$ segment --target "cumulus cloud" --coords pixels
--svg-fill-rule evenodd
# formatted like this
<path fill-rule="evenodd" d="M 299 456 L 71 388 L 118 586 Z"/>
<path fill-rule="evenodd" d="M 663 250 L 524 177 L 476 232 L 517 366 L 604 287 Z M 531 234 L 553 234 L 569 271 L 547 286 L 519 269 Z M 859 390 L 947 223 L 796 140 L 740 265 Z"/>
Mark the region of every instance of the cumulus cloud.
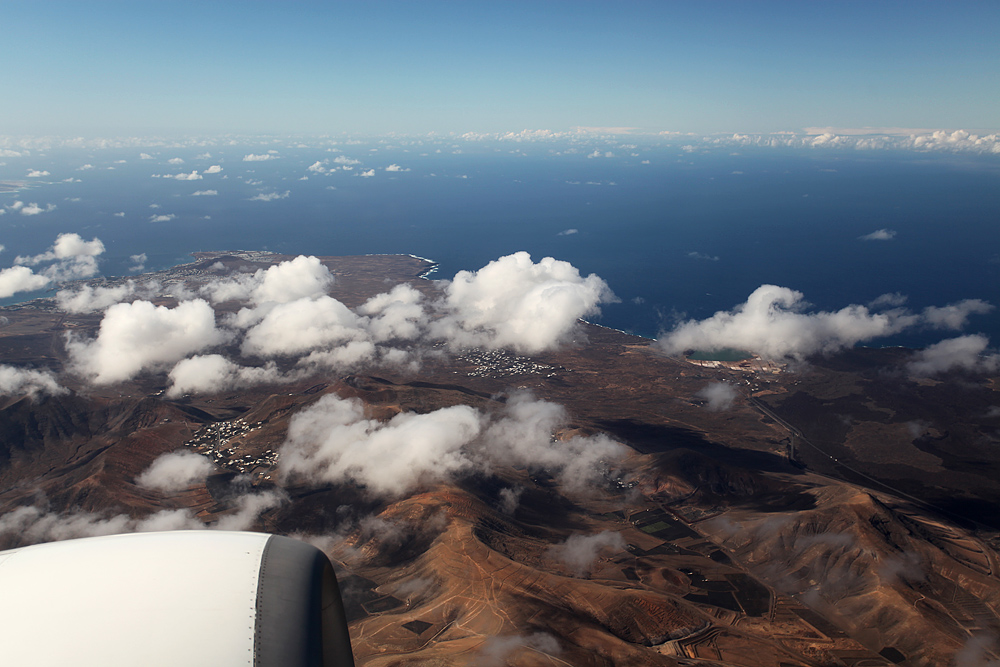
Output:
<path fill-rule="evenodd" d="M 916 353 L 906 367 L 910 373 L 917 376 L 928 376 L 955 370 L 961 370 L 973 372 L 995 372 L 1000 369 L 1000 354 L 988 350 L 989 341 L 986 336 L 978 334 L 943 340 Z"/>
<path fill-rule="evenodd" d="M 407 172 L 411 170 L 408 168 L 404 168 L 397 164 L 393 163 L 386 167 L 385 166 L 385 171 L 390 172 Z"/>
<path fill-rule="evenodd" d="M 37 178 L 51 175 L 47 170 L 39 170 L 29 169 L 27 173 L 27 177 L 32 178 Z"/>
<path fill-rule="evenodd" d="M 95 168 L 94 165 L 88 163 L 81 166 L 76 169 L 80 170 L 91 170 Z"/>
<path fill-rule="evenodd" d="M 334 280 L 328 269 L 316 256 L 299 256 L 292 260 L 281 262 L 266 269 L 258 269 L 254 274 L 246 274 L 228 279 L 210 282 L 202 288 L 202 293 L 216 303 L 233 300 L 251 301 L 256 304 L 273 303 L 282 303 L 324 295 Z M 243 318 L 250 317 L 249 313 L 244 313 Z"/>
<path fill-rule="evenodd" d="M 136 519 L 124 514 L 114 515 L 100 514 L 78 510 L 61 513 L 48 511 L 38 506 L 23 506 L 0 517 L 0 536 L 11 535 L 17 536 L 18 544 L 24 545 L 78 538 L 140 532 L 202 529 L 207 527 L 188 510 L 162 510 L 141 519 Z M 245 530 L 252 527 L 261 513 L 282 503 L 285 499 L 274 491 L 255 494 L 247 494 L 237 498 L 235 512 L 222 517 L 214 527 L 220 530 Z"/>
<path fill-rule="evenodd" d="M 44 208 L 35 202 L 27 203 L 17 200 L 11 204 L 5 205 L 4 214 L 7 211 L 16 211 L 23 215 L 31 216 L 55 210 L 57 206 L 53 204 L 47 204 Z"/>
<path fill-rule="evenodd" d="M 287 440 L 281 451 L 284 472 L 316 475 L 328 482 L 357 482 L 376 494 L 394 495 L 408 491 L 424 481 L 438 481 L 470 466 L 471 462 L 461 448 L 480 433 L 481 426 L 478 413 L 470 406 L 454 406 L 424 414 L 402 413 L 385 423 L 364 418 L 363 403 L 331 394 L 323 397 L 314 405 L 296 414 L 291 420 Z"/>
<path fill-rule="evenodd" d="M 75 291 L 67 290 L 61 290 L 56 295 L 57 306 L 62 310 L 78 314 L 98 311 L 120 302 L 132 296 L 136 290 L 136 285 L 131 280 L 125 284 L 113 287 L 93 287 L 89 285 L 84 285 Z"/>
<path fill-rule="evenodd" d="M 877 297 L 868 304 L 869 308 L 878 309 L 887 307 L 892 308 L 903 306 L 907 302 L 908 298 L 902 294 L 897 292 L 895 293 L 886 293 Z"/>
<path fill-rule="evenodd" d="M 199 190 L 192 193 L 192 196 L 213 196 L 218 195 L 218 191 L 213 189 L 207 190 Z"/>
<path fill-rule="evenodd" d="M 173 158 L 167 160 L 168 164 L 178 165 L 184 163 L 184 159 L 177 157 Z"/>
<path fill-rule="evenodd" d="M 360 160 L 349 158 L 342 155 L 339 155 L 333 159 L 334 163 L 342 165 L 355 165 L 360 164 Z"/>
<path fill-rule="evenodd" d="M 899 312 L 872 313 L 865 306 L 851 305 L 835 312 L 806 313 L 803 293 L 774 285 L 763 285 L 753 292 L 745 303 L 730 311 L 719 311 L 706 320 L 683 322 L 656 342 L 659 348 L 669 354 L 678 354 L 688 350 L 712 350 L 734 348 L 755 352 L 769 358 L 793 357 L 800 359 L 815 353 L 830 353 L 874 338 L 895 334 L 916 323 L 917 317 Z"/>
<path fill-rule="evenodd" d="M 484 434 L 488 460 L 494 464 L 541 468 L 551 473 L 572 493 L 584 493 L 600 482 L 603 463 L 619 460 L 625 453 L 625 447 L 604 435 L 577 436 L 562 440 L 553 440 L 553 434 L 568 425 L 569 419 L 565 409 L 559 404 L 535 399 L 527 393 L 519 393 L 509 397 L 501 417 L 491 420 Z"/>
<path fill-rule="evenodd" d="M 882 228 L 868 234 L 857 237 L 861 240 L 868 241 L 878 240 L 883 241 L 891 240 L 896 236 L 897 232 L 893 230 Z"/>
<path fill-rule="evenodd" d="M 407 340 L 415 339 L 422 334 L 427 325 L 427 315 L 422 305 L 423 295 L 408 284 L 399 284 L 387 293 L 383 293 L 371 298 L 358 308 L 358 313 L 369 318 L 365 325 L 375 342 L 379 342 L 396 339 Z"/>
<path fill-rule="evenodd" d="M 243 160 L 245 162 L 265 161 L 275 159 L 278 157 L 273 154 L 251 154 L 244 155 Z"/>
<path fill-rule="evenodd" d="M 51 372 L 46 370 L 41 371 L 37 370 L 20 368 L 4 364 L 0 368 L 0 394 L 7 395 L 27 395 L 34 397 L 40 394 L 56 395 L 66 393 L 66 389 L 61 386 Z"/>
<path fill-rule="evenodd" d="M 46 252 L 32 256 L 17 256 L 14 264 L 21 266 L 35 266 L 45 263 L 50 263 L 42 272 L 45 277 L 53 281 L 64 281 L 91 277 L 98 272 L 98 258 L 105 250 L 104 244 L 97 238 L 85 242 L 77 233 L 64 233 L 58 235 L 52 247 Z"/>
<path fill-rule="evenodd" d="M 719 261 L 719 257 L 710 255 L 703 253 L 695 251 L 687 252 L 687 256 L 691 258 L 709 261 Z"/>
<path fill-rule="evenodd" d="M 163 222 L 168 222 L 174 220 L 177 216 L 171 213 L 172 214 L 164 214 L 154 215 L 150 216 L 150 222 L 156 223 Z"/>
<path fill-rule="evenodd" d="M 128 268 L 130 272 L 139 272 L 145 270 L 145 265 L 148 259 L 146 253 L 140 253 L 138 254 L 130 255 L 130 261 L 132 265 Z"/>
<path fill-rule="evenodd" d="M 260 367 L 249 367 L 241 366 L 219 355 L 198 355 L 178 362 L 169 373 L 170 385 L 166 393 L 168 397 L 176 397 L 188 394 L 211 394 L 225 390 L 255 385 L 285 382 L 297 379 L 297 374 L 286 375 L 281 373 L 273 363 Z"/>
<path fill-rule="evenodd" d="M 565 564 L 578 576 L 583 576 L 589 573 L 600 556 L 617 553 L 625 549 L 627 543 L 619 532 L 603 531 L 597 534 L 591 535 L 573 534 L 565 542 L 550 549 L 549 555 Z"/>
<path fill-rule="evenodd" d="M 468 406 L 453 406 L 424 414 L 400 413 L 385 423 L 366 418 L 362 402 L 329 394 L 291 418 L 287 440 L 281 451 L 284 474 L 310 478 L 329 483 L 350 482 L 360 484 L 375 494 L 393 496 L 410 491 L 421 484 L 441 481 L 471 470 L 489 471 L 495 465 L 519 465 L 548 470 L 576 491 L 586 491 L 600 475 L 600 463 L 623 456 L 624 447 L 603 436 L 579 437 L 553 442 L 553 431 L 565 424 L 566 416 L 563 407 L 524 396 L 513 397 L 499 417 L 490 417 Z"/>
<path fill-rule="evenodd" d="M 6 298 L 20 292 L 40 290 L 48 286 L 51 282 L 49 278 L 34 273 L 30 268 L 22 266 L 16 266 L 0 270 L 0 298 Z"/>
<path fill-rule="evenodd" d="M 578 229 L 572 228 L 561 231 L 556 235 L 562 236 L 566 236 L 576 234 L 578 233 Z"/>
<path fill-rule="evenodd" d="M 262 201 L 267 202 L 290 197 L 290 191 L 287 190 L 283 193 L 274 192 L 264 193 L 260 193 L 248 199 L 251 201 Z"/>
<path fill-rule="evenodd" d="M 881 312 L 874 312 L 867 307 L 854 304 L 834 312 L 806 312 L 807 304 L 801 292 L 773 285 L 763 285 L 752 293 L 746 302 L 729 311 L 720 311 L 702 321 L 688 320 L 662 335 L 656 346 L 668 354 L 679 354 L 688 350 L 713 350 L 732 348 L 750 351 L 772 359 L 788 357 L 799 359 L 818 353 L 831 353 L 862 342 L 899 333 L 907 329 L 919 326 L 941 329 L 958 329 L 965 325 L 970 315 L 987 313 L 993 311 L 993 305 L 979 299 L 970 299 L 940 307 L 927 307 L 919 314 L 897 307 Z M 901 294 L 880 295 L 871 305 L 873 309 L 900 304 L 906 300 Z"/>
<path fill-rule="evenodd" d="M 973 314 L 987 314 L 993 310 L 994 306 L 980 299 L 969 299 L 941 307 L 928 307 L 923 310 L 922 316 L 925 323 L 933 328 L 958 330 L 964 327 L 967 323 L 969 316 Z"/>
<path fill-rule="evenodd" d="M 324 165 L 327 161 L 317 161 L 311 165 L 307 168 L 309 172 L 320 173 L 326 173 L 327 171 Z"/>
<path fill-rule="evenodd" d="M 739 394 L 732 385 L 722 382 L 713 382 L 698 392 L 696 396 L 706 401 L 705 407 L 711 411 L 724 411 L 729 409 Z"/>
<path fill-rule="evenodd" d="M 369 169 L 360 172 L 359 175 L 360 176 L 364 178 L 369 178 L 374 176 L 375 174 L 375 170 L 373 169 Z"/>
<path fill-rule="evenodd" d="M 223 167 L 220 165 L 213 165 L 204 170 L 203 174 L 215 174 L 219 173 L 223 171 Z"/>
<path fill-rule="evenodd" d="M 173 309 L 143 301 L 116 304 L 108 308 L 103 317 L 97 337 L 91 340 L 84 340 L 72 335 L 68 335 L 66 343 L 73 369 L 97 384 L 109 384 L 126 380 L 144 370 L 173 364 L 191 354 L 225 341 L 228 335 L 216 327 L 214 312 L 206 301 L 198 299 L 181 303 Z"/>
<path fill-rule="evenodd" d="M 243 354 L 264 357 L 301 354 L 322 347 L 327 347 L 355 339 L 362 335 L 359 329 L 357 316 L 340 301 L 326 295 L 314 298 L 305 298 L 275 305 L 267 311 L 263 318 L 246 332 L 241 349 Z"/>
<path fill-rule="evenodd" d="M 192 452 L 181 451 L 163 455 L 159 457 L 141 474 L 136 478 L 136 482 L 143 487 L 167 493 L 174 493 L 185 489 L 196 483 L 204 480 L 213 470 L 214 466 L 207 458 Z"/>
<path fill-rule="evenodd" d="M 523 352 L 534 353 L 557 346 L 569 339 L 579 318 L 599 313 L 598 304 L 612 302 L 615 297 L 605 282 L 594 274 L 582 278 L 577 269 L 567 262 L 547 257 L 535 264 L 526 251 L 496 259 L 477 272 L 461 271 L 445 287 L 444 316 L 433 323 L 431 329 L 436 336 L 466 347 L 511 347 Z"/>
<path fill-rule="evenodd" d="M 141 160 L 151 160 L 155 158 L 151 155 L 147 153 L 140 153 L 140 156 L 139 156 Z"/>

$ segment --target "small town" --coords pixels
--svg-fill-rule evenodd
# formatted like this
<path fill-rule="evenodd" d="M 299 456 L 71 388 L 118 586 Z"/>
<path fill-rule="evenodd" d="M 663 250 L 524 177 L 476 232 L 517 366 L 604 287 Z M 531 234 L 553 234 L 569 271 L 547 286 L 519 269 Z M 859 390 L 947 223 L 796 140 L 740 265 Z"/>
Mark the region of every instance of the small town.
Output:
<path fill-rule="evenodd" d="M 216 422 L 207 425 L 194 434 L 184 445 L 209 458 L 217 465 L 235 472 L 248 473 L 259 479 L 269 480 L 271 472 L 276 468 L 279 454 L 271 449 L 264 450 L 260 455 L 247 454 L 239 455 L 239 444 L 230 444 L 235 438 L 259 429 L 265 422 L 248 422 L 241 418 L 230 421 Z"/>
<path fill-rule="evenodd" d="M 474 348 L 463 353 L 458 359 L 477 365 L 475 369 L 466 374 L 471 377 L 497 378 L 522 375 L 543 375 L 547 377 L 556 377 L 559 371 L 566 372 L 565 368 L 542 364 L 532 361 L 529 357 L 518 356 L 504 350 L 488 350 L 480 348 Z"/>

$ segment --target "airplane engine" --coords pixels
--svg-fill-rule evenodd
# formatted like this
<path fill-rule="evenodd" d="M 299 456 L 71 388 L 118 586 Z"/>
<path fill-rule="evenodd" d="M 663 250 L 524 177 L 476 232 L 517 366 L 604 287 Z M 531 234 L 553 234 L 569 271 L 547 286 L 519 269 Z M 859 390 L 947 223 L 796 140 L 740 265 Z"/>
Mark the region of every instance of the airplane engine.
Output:
<path fill-rule="evenodd" d="M 43 544 L 0 552 L 0 654 L 5 665 L 101 667 L 154 666 L 352 667 L 354 663 L 342 600 L 331 563 L 322 551 L 299 540 L 261 533 L 213 531 L 175 531 L 94 537 Z"/>

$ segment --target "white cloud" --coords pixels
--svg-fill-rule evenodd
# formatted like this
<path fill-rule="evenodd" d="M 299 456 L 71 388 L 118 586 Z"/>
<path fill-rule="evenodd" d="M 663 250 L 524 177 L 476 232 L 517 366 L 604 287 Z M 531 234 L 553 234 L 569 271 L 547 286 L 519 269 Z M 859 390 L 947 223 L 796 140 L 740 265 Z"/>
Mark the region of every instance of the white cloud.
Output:
<path fill-rule="evenodd" d="M 328 269 L 316 256 L 300 256 L 292 260 L 284 261 L 272 266 L 265 270 L 259 269 L 253 274 L 241 276 L 235 279 L 220 281 L 206 285 L 204 292 L 215 302 L 230 300 L 252 300 L 255 304 L 272 303 L 282 303 L 324 295 L 334 280 Z"/>
<path fill-rule="evenodd" d="M 223 171 L 223 167 L 220 165 L 213 165 L 204 170 L 203 174 L 215 174 L 219 173 Z"/>
<path fill-rule="evenodd" d="M 169 373 L 170 386 L 166 396 L 176 397 L 188 394 L 209 394 L 231 389 L 260 384 L 287 382 L 298 378 L 299 374 L 283 375 L 272 362 L 262 367 L 245 367 L 234 363 L 219 355 L 199 355 L 179 361 Z"/>
<path fill-rule="evenodd" d="M 66 389 L 61 386 L 51 372 L 46 370 L 42 371 L 20 368 L 4 364 L 0 368 L 0 394 L 7 395 L 22 395 L 26 394 L 33 397 L 42 394 L 56 395 L 66 393 Z"/>
<path fill-rule="evenodd" d="M 146 300 L 112 305 L 105 313 L 96 339 L 85 340 L 69 335 L 66 344 L 74 370 L 98 384 L 109 384 L 126 380 L 144 370 L 173 364 L 191 354 L 225 341 L 228 335 L 216 328 L 214 312 L 207 302 L 200 299 L 181 303 L 174 309 L 154 305 Z"/>
<path fill-rule="evenodd" d="M 341 302 L 325 295 L 314 298 L 305 298 L 275 305 L 268 309 L 262 320 L 247 331 L 241 347 L 243 354 L 264 357 L 295 355 L 357 339 L 363 335 L 359 328 L 358 317 Z"/>
<path fill-rule="evenodd" d="M 153 156 L 147 153 L 140 153 L 139 157 L 140 157 L 141 160 L 153 160 L 154 158 Z"/>
<path fill-rule="evenodd" d="M 307 168 L 310 172 L 320 173 L 326 173 L 327 169 L 324 167 L 325 161 L 317 161 Z"/>
<path fill-rule="evenodd" d="M 78 167 L 78 170 L 91 170 L 95 168 L 94 165 L 88 163 Z"/>
<path fill-rule="evenodd" d="M 385 171 L 390 172 L 407 172 L 411 170 L 408 168 L 404 168 L 397 164 L 393 163 L 386 167 L 385 166 Z"/>
<path fill-rule="evenodd" d="M 868 234 L 857 237 L 861 240 L 868 241 L 878 240 L 885 241 L 891 240 L 896 236 L 897 232 L 893 230 L 882 228 Z"/>
<path fill-rule="evenodd" d="M 143 472 L 135 479 L 139 486 L 167 493 L 176 493 L 204 480 L 213 471 L 214 466 L 206 457 L 190 452 L 182 451 L 161 455 Z"/>
<path fill-rule="evenodd" d="M 36 274 L 29 268 L 22 266 L 17 266 L 0 270 L 0 298 L 7 298 L 18 292 L 33 291 L 45 288 L 51 283 L 50 279 L 44 276 Z"/>
<path fill-rule="evenodd" d="M 168 222 L 173 220 L 177 218 L 177 214 L 166 214 L 154 215 L 150 216 L 150 222 L 156 223 L 163 222 Z"/>
<path fill-rule="evenodd" d="M 706 401 L 705 407 L 710 411 L 724 411 L 729 409 L 739 394 L 730 384 L 723 382 L 713 382 L 708 385 L 698 392 L 696 396 Z"/>
<path fill-rule="evenodd" d="M 994 307 L 980 299 L 971 299 L 941 307 L 928 307 L 919 315 L 899 307 L 883 312 L 874 312 L 865 306 L 853 304 L 838 311 L 807 313 L 803 294 L 785 287 L 762 285 L 750 295 L 746 302 L 729 311 L 720 311 L 702 321 L 688 320 L 662 335 L 656 345 L 667 354 L 679 354 L 688 350 L 714 350 L 732 348 L 753 352 L 772 359 L 788 357 L 799 359 L 818 353 L 831 353 L 858 343 L 896 334 L 916 326 L 957 329 L 963 327 L 970 315 L 990 312 Z M 873 302 L 873 307 L 891 306 L 904 301 L 903 295 L 883 295 Z"/>
<path fill-rule="evenodd" d="M 978 299 L 969 299 L 941 307 L 932 306 L 925 308 L 922 314 L 923 320 L 930 326 L 937 329 L 944 329 L 959 330 L 965 326 L 970 315 L 975 314 L 987 314 L 993 310 L 994 306 L 985 301 Z"/>
<path fill-rule="evenodd" d="M 261 161 L 265 161 L 269 160 L 276 159 L 276 156 L 272 154 L 251 154 L 244 155 L 243 161 L 248 162 Z"/>
<path fill-rule="evenodd" d="M 368 178 L 372 177 L 376 174 L 375 173 L 374 169 L 370 169 L 359 172 L 359 176 L 360 176 L 364 178 Z"/>
<path fill-rule="evenodd" d="M 944 340 L 915 353 L 907 366 L 910 373 L 917 376 L 929 376 L 953 370 L 962 370 L 976 372 L 995 372 L 1000 369 L 1000 353 L 993 352 L 988 349 L 989 340 L 985 335 L 975 334 Z"/>
<path fill-rule="evenodd" d="M 702 322 L 691 320 L 682 323 L 658 341 L 658 347 L 669 354 L 678 354 L 688 350 L 711 350 L 733 348 L 755 352 L 769 358 L 778 359 L 788 356 L 802 358 L 811 354 L 832 352 L 868 340 L 897 333 L 915 322 L 915 318 L 894 312 L 873 314 L 864 306 L 852 305 L 835 312 L 803 313 L 805 303 L 802 293 L 787 288 L 771 285 L 763 285 L 753 292 L 745 303 L 730 311 L 720 311 Z"/>
<path fill-rule="evenodd" d="M 168 160 L 168 164 L 177 165 L 185 163 L 183 162 L 185 161 L 181 158 L 177 157 L 176 158 L 172 158 Z"/>
<path fill-rule="evenodd" d="M 125 215 L 126 214 L 122 211 L 123 212 L 117 212 L 113 214 L 115 218 L 116 217 L 122 217 L 122 219 Z"/>
<path fill-rule="evenodd" d="M 868 304 L 869 308 L 899 307 L 905 305 L 908 299 L 908 297 L 898 292 L 893 293 L 886 293 L 879 296 Z"/>
<path fill-rule="evenodd" d="M 114 287 L 93 287 L 89 285 L 83 285 L 77 291 L 63 290 L 59 291 L 56 295 L 57 306 L 62 310 L 72 313 L 86 313 L 98 311 L 125 300 L 135 293 L 136 287 L 133 281 L 129 281 L 125 284 Z"/>
<path fill-rule="evenodd" d="M 342 165 L 356 165 L 361 163 L 360 160 L 349 158 L 342 155 L 339 155 L 333 159 L 334 163 Z"/>
<path fill-rule="evenodd" d="M 0 517 L 0 535 L 15 534 L 22 545 L 86 537 L 140 532 L 203 529 L 207 527 L 188 510 L 162 510 L 141 519 L 136 519 L 124 514 L 110 516 L 75 509 L 65 513 L 50 512 L 35 506 L 23 506 Z M 252 527 L 261 513 L 284 502 L 284 498 L 276 492 L 241 495 L 236 502 L 236 512 L 224 516 L 213 526 L 220 530 L 245 530 Z"/>
<path fill-rule="evenodd" d="M 376 342 L 398 339 L 403 340 L 413 340 L 422 334 L 427 325 L 428 318 L 423 306 L 423 295 L 408 284 L 398 284 L 389 293 L 383 293 L 371 298 L 357 309 L 358 313 L 368 317 L 365 327 Z"/>
<path fill-rule="evenodd" d="M 29 169 L 26 177 L 33 178 L 37 178 L 45 176 L 49 176 L 51 174 L 46 170 L 39 170 Z"/>
<path fill-rule="evenodd" d="M 287 440 L 281 451 L 283 469 L 286 473 L 316 476 L 329 482 L 357 482 L 378 495 L 396 495 L 408 491 L 422 482 L 440 481 L 470 466 L 471 462 L 461 449 L 479 434 L 481 427 L 478 413 L 471 407 L 463 405 L 440 409 L 426 414 L 402 413 L 385 423 L 366 419 L 361 401 L 329 395 L 292 417 Z"/>
<path fill-rule="evenodd" d="M 441 305 L 446 315 L 431 324 L 431 332 L 460 346 L 511 347 L 523 352 L 534 353 L 557 346 L 570 338 L 579 318 L 599 312 L 598 304 L 612 302 L 615 297 L 605 282 L 593 274 L 583 279 L 577 269 L 567 262 L 547 257 L 535 264 L 527 252 L 521 252 L 492 261 L 477 272 L 461 271 L 445 287 L 445 297 Z"/>
<path fill-rule="evenodd" d="M 512 465 L 549 470 L 574 492 L 587 492 L 599 478 L 605 462 L 620 458 L 626 449 L 604 436 L 553 441 L 553 433 L 566 424 L 565 410 L 556 404 L 532 400 L 528 395 L 513 396 L 499 417 L 492 418 L 464 405 L 440 409 L 425 414 L 401 413 L 384 423 L 365 418 L 362 402 L 329 394 L 292 417 L 286 442 L 281 449 L 284 474 L 336 483 L 355 482 L 376 494 L 390 496 L 406 493 L 422 484 L 442 481 L 472 470 L 487 472 L 497 465 Z"/>
<path fill-rule="evenodd" d="M 572 534 L 564 543 L 552 547 L 547 554 L 564 563 L 578 576 L 583 576 L 590 572 L 598 558 L 602 555 L 612 555 L 622 551 L 626 548 L 626 542 L 619 532 L 603 531 L 593 535 Z"/>
<path fill-rule="evenodd" d="M 213 196 L 218 195 L 218 191 L 213 189 L 207 190 L 201 190 L 193 192 L 191 196 Z"/>
<path fill-rule="evenodd" d="M 405 351 L 394 349 L 378 349 L 370 340 L 354 340 L 329 349 L 316 350 L 299 360 L 298 365 L 302 368 L 315 372 L 320 369 L 327 369 L 339 372 L 346 371 L 367 363 L 379 363 L 389 366 L 405 366 L 409 360 L 409 356 Z"/>
<path fill-rule="evenodd" d="M 687 252 L 688 257 L 695 259 L 710 261 L 719 261 L 719 257 L 695 251 Z"/>
<path fill-rule="evenodd" d="M 262 201 L 266 202 L 288 198 L 291 192 L 287 190 L 283 193 L 272 192 L 268 193 L 260 193 L 248 199 L 251 201 Z"/>
<path fill-rule="evenodd" d="M 566 236 L 576 234 L 578 233 L 578 229 L 572 228 L 561 231 L 556 235 L 562 236 Z"/>
<path fill-rule="evenodd" d="M 163 178 L 180 180 L 185 181 L 201 180 L 203 177 L 196 171 L 192 171 L 191 173 L 169 174 L 153 174 L 152 178 Z"/>
<path fill-rule="evenodd" d="M 97 238 L 85 242 L 77 233 L 64 233 L 58 235 L 55 242 L 50 250 L 35 256 L 18 256 L 15 260 L 15 264 L 20 265 L 35 266 L 41 263 L 54 262 L 41 273 L 53 281 L 63 281 L 91 277 L 99 271 L 97 257 L 105 251 L 104 244 Z"/>
<path fill-rule="evenodd" d="M 53 204 L 47 204 L 44 208 L 35 202 L 26 204 L 22 201 L 16 200 L 12 204 L 4 206 L 6 210 L 18 211 L 23 215 L 37 215 L 41 213 L 50 212 L 56 209 L 58 207 Z"/>

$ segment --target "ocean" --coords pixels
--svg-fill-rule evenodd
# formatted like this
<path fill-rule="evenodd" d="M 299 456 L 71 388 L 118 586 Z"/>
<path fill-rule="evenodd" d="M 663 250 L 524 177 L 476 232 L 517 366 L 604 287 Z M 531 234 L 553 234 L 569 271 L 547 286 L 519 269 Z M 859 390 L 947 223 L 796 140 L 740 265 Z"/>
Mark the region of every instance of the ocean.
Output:
<path fill-rule="evenodd" d="M 8 267 L 16 255 L 42 253 L 62 231 L 100 238 L 108 248 L 100 266 L 106 275 L 126 275 L 132 255 L 146 253 L 148 270 L 184 262 L 197 250 L 250 249 L 322 255 L 404 253 L 433 259 L 441 265 L 434 277 L 446 278 L 463 269 L 474 270 L 503 255 L 522 250 L 571 262 L 583 273 L 596 273 L 607 281 L 621 302 L 605 306 L 597 323 L 651 338 L 683 318 L 703 318 L 741 303 L 758 286 L 769 283 L 800 290 L 815 310 L 834 310 L 898 291 L 913 310 L 975 297 L 1000 304 L 1000 157 L 898 151 L 754 149 L 685 150 L 677 146 L 609 148 L 592 158 L 586 150 L 543 145 L 453 143 L 444 141 L 419 145 L 339 144 L 335 150 L 286 142 L 274 145 L 273 159 L 244 162 L 244 155 L 267 153 L 242 146 L 160 148 L 140 160 L 139 149 L 53 149 L 4 160 L 0 181 L 26 180 L 30 188 L 0 195 L 7 214 L 0 215 L 1 264 Z M 922 346 L 956 334 L 918 330 L 869 344 Z M 1000 343 L 1000 313 L 974 316 L 965 332 L 982 332 Z M 29 217 L 10 207 L 17 200 L 56 208 Z M 198 180 L 167 178 L 197 170 Z M 27 170 L 49 171 L 48 176 L 25 178 Z M 881 241 L 861 238 L 882 229 Z M 220 173 L 204 173 L 211 164 L 223 167 Z"/>

